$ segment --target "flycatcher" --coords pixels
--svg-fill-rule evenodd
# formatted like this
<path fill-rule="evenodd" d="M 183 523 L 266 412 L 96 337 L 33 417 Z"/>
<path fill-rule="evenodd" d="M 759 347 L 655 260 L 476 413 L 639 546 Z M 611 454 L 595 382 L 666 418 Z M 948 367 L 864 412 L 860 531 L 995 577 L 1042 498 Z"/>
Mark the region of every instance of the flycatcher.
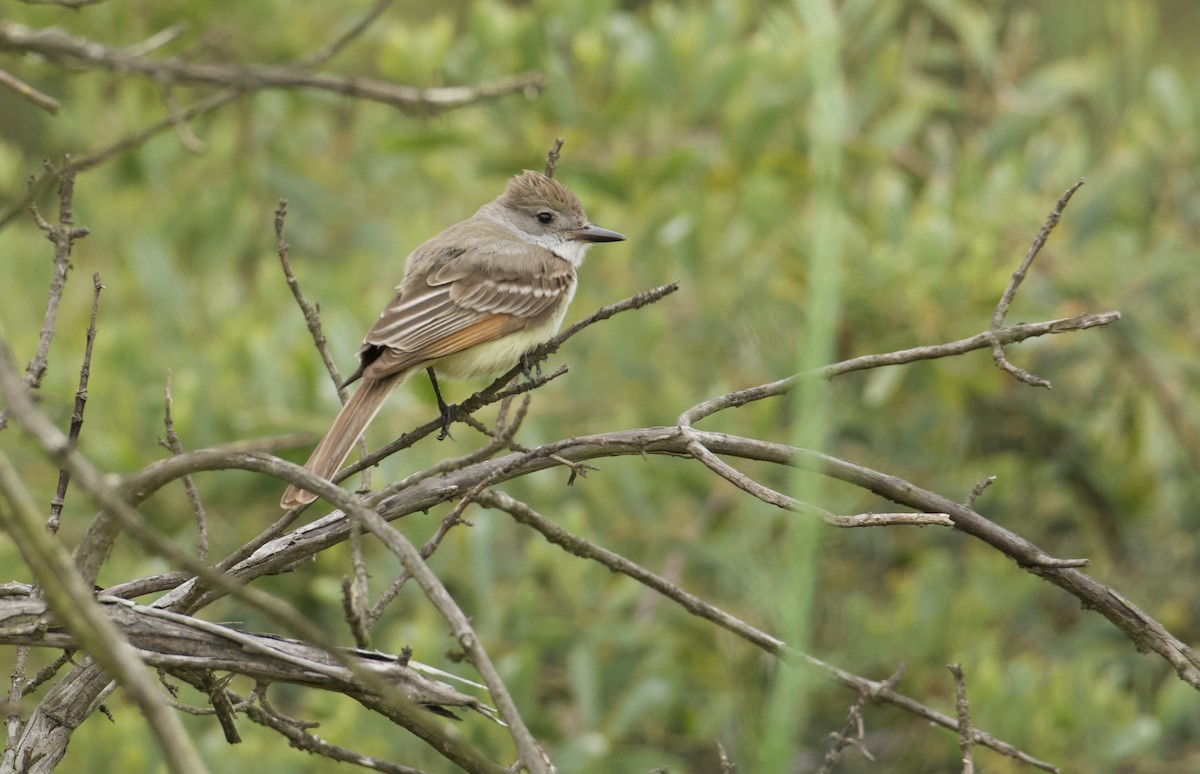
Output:
<path fill-rule="evenodd" d="M 367 335 L 358 353 L 360 364 L 345 384 L 362 379 L 362 384 L 346 403 L 304 467 L 326 480 L 333 476 L 392 390 L 415 372 L 430 367 L 438 374 L 460 378 L 474 378 L 497 374 L 514 365 L 524 353 L 555 336 L 577 287 L 576 271 L 592 243 L 624 240 L 622 234 L 590 224 L 577 197 L 561 183 L 537 172 L 527 171 L 511 180 L 503 194 L 471 216 L 421 245 L 408 258 L 398 291 Z M 289 508 L 315 501 L 316 495 L 292 485 L 284 493 L 280 506 Z"/>

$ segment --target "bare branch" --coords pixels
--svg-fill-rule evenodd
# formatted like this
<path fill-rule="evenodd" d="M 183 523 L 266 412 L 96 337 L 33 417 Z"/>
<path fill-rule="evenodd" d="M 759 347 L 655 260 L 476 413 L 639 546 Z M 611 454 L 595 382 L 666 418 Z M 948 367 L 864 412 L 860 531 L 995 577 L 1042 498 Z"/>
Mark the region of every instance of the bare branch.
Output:
<path fill-rule="evenodd" d="M 1058 223 L 1064 210 L 1075 193 L 1081 188 L 1085 181 L 1081 178 L 1065 191 L 1046 218 L 1034 239 L 1024 259 L 1013 275 L 994 311 L 990 326 L 990 330 L 1000 330 L 1017 290 L 1024 279 L 1028 270 L 1042 249 L 1050 233 Z"/>
<path fill-rule="evenodd" d="M 84 418 L 94 339 L 95 339 L 100 293 L 103 288 L 99 273 L 94 273 L 93 278 L 94 290 L 90 321 L 86 334 L 85 350 L 79 373 L 79 381 L 75 397 L 74 409 L 68 435 L 68 442 L 73 449 L 77 444 Z M 51 503 L 47 527 L 52 534 L 57 533 L 70 477 L 69 470 L 61 469 L 55 496 Z"/>
<path fill-rule="evenodd" d="M 0 85 L 5 87 L 17 94 L 31 103 L 53 115 L 57 114 L 61 106 L 57 100 L 39 91 L 5 70 L 0 70 Z"/>
<path fill-rule="evenodd" d="M 297 66 L 304 68 L 316 68 L 330 60 L 362 35 L 383 13 L 395 0 L 376 0 L 359 21 L 331 42 L 296 61 Z"/>
<path fill-rule="evenodd" d="M 965 679 L 960 663 L 946 665 L 954 679 L 956 691 L 956 710 L 958 725 L 960 748 L 962 752 L 962 774 L 974 774 L 974 764 L 971 748 L 974 742 L 965 685 Z"/>
<path fill-rule="evenodd" d="M 863 709 L 869 696 L 868 692 L 862 692 L 856 702 L 851 706 L 842 729 L 839 733 L 830 734 L 834 743 L 827 752 L 816 774 L 831 774 L 844 751 L 848 747 L 855 747 L 869 762 L 875 762 L 875 758 L 865 746 L 865 733 L 863 717 Z M 881 684 L 889 690 L 893 690 L 908 668 L 905 662 L 901 662 L 896 671 Z"/>
<path fill-rule="evenodd" d="M 36 354 L 27 366 L 24 378 L 25 386 L 32 389 L 38 388 L 47 368 L 49 350 L 56 332 L 57 316 L 69 270 L 71 254 L 75 240 L 87 236 L 88 229 L 74 227 L 73 211 L 74 173 L 69 170 L 56 171 L 46 162 L 47 174 L 59 181 L 59 224 L 53 227 L 43 218 L 30 198 L 28 203 L 34 221 L 54 245 L 53 270 L 49 288 L 47 305 Z M 0 431 L 6 426 L 10 408 L 6 407 L 0 411 Z"/>
<path fill-rule="evenodd" d="M 537 93 L 545 83 L 539 73 L 526 73 L 472 86 L 446 87 L 414 87 L 368 78 L 322 74 L 287 65 L 230 65 L 219 63 L 196 63 L 175 58 L 151 59 L 114 48 L 56 29 L 34 29 L 12 22 L 0 21 L 0 48 L 38 54 L 50 62 L 66 68 L 97 69 L 142 75 L 161 83 L 170 82 L 208 84 L 244 91 L 275 89 L 313 89 L 381 103 L 411 113 L 433 113 L 516 93 Z"/>
<path fill-rule="evenodd" d="M 1084 183 L 1082 177 L 1062 195 L 1039 229 L 1024 259 L 1013 275 L 994 311 L 989 331 L 999 330 L 1015 296 L 1016 291 L 1024 279 L 1028 270 L 1044 245 L 1050 233 L 1058 223 L 1065 208 L 1074 194 Z M 993 360 L 997 366 L 1019 380 L 1032 386 L 1050 388 L 1050 382 L 1012 364 L 1006 357 L 1001 343 L 998 339 L 992 343 Z"/>
<path fill-rule="evenodd" d="M 208 549 L 208 539 L 207 516 L 197 489 L 191 476 L 183 476 L 182 480 L 189 503 L 192 508 L 197 528 L 197 541 L 196 558 L 202 562 L 207 559 Z M 165 438 L 161 443 L 175 455 L 182 454 L 184 450 L 174 427 L 172 412 L 173 399 L 171 389 L 172 373 L 168 368 L 164 397 L 164 418 Z"/>
<path fill-rule="evenodd" d="M 328 742 L 309 732 L 297 724 L 284 721 L 276 714 L 268 711 L 261 707 L 250 705 L 243 711 L 252 721 L 277 732 L 288 739 L 289 744 L 294 748 L 325 757 L 337 762 L 350 763 L 387 774 L 427 774 L 421 770 L 357 752 Z"/>
<path fill-rule="evenodd" d="M 97 521 L 107 520 L 113 526 L 103 529 L 109 546 L 119 531 L 124 530 L 144 547 L 195 574 L 211 587 L 232 595 L 287 627 L 291 631 L 322 648 L 346 667 L 354 670 L 355 664 L 344 659 L 326 632 L 285 602 L 256 589 L 245 587 L 227 576 L 209 567 L 175 545 L 170 539 L 148 526 L 144 520 L 106 481 L 99 471 L 76 450 L 68 448 L 65 436 L 34 406 L 25 393 L 10 363 L 6 341 L 0 338 L 0 393 L 8 402 L 14 416 L 33 440 L 39 444 L 50 459 L 70 468 L 73 478 L 94 503 L 104 509 Z M 376 675 L 356 670 L 354 674 L 382 699 L 372 706 L 396 719 L 448 758 L 471 771 L 489 770 L 490 764 L 471 748 L 429 724 L 409 700 Z M 359 500 L 326 482 L 320 482 L 319 493 L 329 501 L 341 505 L 351 514 L 375 513 L 362 507 Z M 299 466 L 276 459 L 271 467 L 306 474 Z M 184 460 L 189 455 L 180 455 L 170 460 Z M 159 606 L 168 607 L 163 599 Z"/>
<path fill-rule="evenodd" d="M 371 688 L 355 675 L 359 672 L 371 673 L 398 687 L 415 705 L 469 710 L 494 720 L 494 711 L 471 696 L 421 674 L 417 662 L 403 663 L 396 657 L 374 651 L 339 649 L 340 655 L 353 665 L 353 670 L 338 663 L 323 650 L 304 641 L 240 631 L 234 628 L 103 595 L 98 598 L 101 610 L 137 650 L 140 659 L 148 665 L 171 670 L 203 670 L 229 672 L 268 682 L 286 683 L 355 695 L 372 693 Z M 75 638 L 57 629 L 23 633 L 11 625 L 0 628 L 0 643 L 75 650 L 80 644 Z M 45 601 L 30 597 L 9 597 L 0 599 L 0 622 L 51 616 Z"/>
<path fill-rule="evenodd" d="M 277 252 L 286 281 L 303 315 L 310 334 L 327 370 L 331 377 L 340 400 L 344 403 L 347 398 L 341 375 L 328 348 L 328 342 L 323 332 L 319 315 L 315 306 L 307 300 L 290 265 L 289 247 L 284 238 L 284 228 L 287 212 L 287 199 L 280 199 L 274 219 L 277 242 Z"/>
<path fill-rule="evenodd" d="M 565 140 L 559 136 L 553 143 L 547 154 L 544 170 L 544 174 L 548 177 L 553 177 L 555 171 L 560 157 L 560 152 Z"/>
<path fill-rule="evenodd" d="M 1104 326 L 1121 319 L 1117 311 L 1099 312 L 1042 322 L 1008 326 L 994 331 L 989 330 L 964 339 L 937 345 L 920 346 L 888 353 L 862 356 L 797 374 L 774 382 L 733 392 L 697 404 L 680 416 L 679 425 L 687 426 L 724 409 L 739 407 L 755 401 L 786 394 L 791 391 L 800 380 L 817 378 L 830 379 L 853 372 L 960 355 L 973 350 L 988 348 L 998 341 L 1002 344 L 1010 344 L 1031 338 Z"/>
<path fill-rule="evenodd" d="M 688 612 L 723 628 L 769 653 L 789 661 L 808 665 L 828 677 L 869 697 L 875 702 L 893 705 L 948 729 L 957 729 L 955 720 L 895 691 L 888 681 L 875 682 L 837 668 L 811 656 L 796 651 L 780 640 L 750 625 L 618 554 L 598 546 L 563 529 L 525 504 L 492 488 L 478 495 L 478 504 L 503 510 L 517 521 L 538 531 L 548 541 L 574 555 L 599 562 L 610 570 L 623 574 L 662 594 Z M 1058 772 L 1055 766 L 1037 760 L 1010 745 L 975 729 L 975 741 L 997 752 L 1050 771 Z"/>

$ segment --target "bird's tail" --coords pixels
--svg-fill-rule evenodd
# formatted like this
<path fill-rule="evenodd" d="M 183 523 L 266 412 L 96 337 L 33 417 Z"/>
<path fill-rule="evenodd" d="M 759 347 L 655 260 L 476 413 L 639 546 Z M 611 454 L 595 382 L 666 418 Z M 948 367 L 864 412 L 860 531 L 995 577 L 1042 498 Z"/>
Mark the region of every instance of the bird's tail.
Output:
<path fill-rule="evenodd" d="M 409 374 L 402 372 L 379 380 L 366 380 L 344 405 L 328 432 L 315 448 L 304 467 L 321 478 L 329 479 L 336 473 L 354 445 L 374 417 L 389 394 Z M 281 507 L 290 508 L 310 503 L 317 499 L 316 495 L 292 484 L 287 488 L 280 502 Z"/>

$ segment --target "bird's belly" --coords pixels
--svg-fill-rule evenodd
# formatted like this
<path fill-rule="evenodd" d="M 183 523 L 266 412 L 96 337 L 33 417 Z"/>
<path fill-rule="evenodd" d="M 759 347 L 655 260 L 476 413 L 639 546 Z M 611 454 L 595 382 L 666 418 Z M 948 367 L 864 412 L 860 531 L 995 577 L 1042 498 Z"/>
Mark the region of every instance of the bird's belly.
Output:
<path fill-rule="evenodd" d="M 454 378 L 475 378 L 496 376 L 515 365 L 523 354 L 552 338 L 559 329 L 568 304 L 564 302 L 554 316 L 540 326 L 513 333 L 495 341 L 485 343 L 439 359 L 430 364 L 438 375 Z"/>

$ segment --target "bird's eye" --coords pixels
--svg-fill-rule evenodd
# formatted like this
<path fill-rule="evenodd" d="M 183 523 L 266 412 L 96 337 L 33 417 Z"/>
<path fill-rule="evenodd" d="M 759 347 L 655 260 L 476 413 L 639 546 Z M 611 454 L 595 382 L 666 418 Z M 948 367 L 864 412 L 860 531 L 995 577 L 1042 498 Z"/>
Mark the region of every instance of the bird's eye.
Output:
<path fill-rule="evenodd" d="M 554 219 L 554 214 L 550 212 L 546 211 L 541 212 L 537 213 L 536 217 L 539 222 L 543 224 L 547 224 L 551 223 Z"/>

